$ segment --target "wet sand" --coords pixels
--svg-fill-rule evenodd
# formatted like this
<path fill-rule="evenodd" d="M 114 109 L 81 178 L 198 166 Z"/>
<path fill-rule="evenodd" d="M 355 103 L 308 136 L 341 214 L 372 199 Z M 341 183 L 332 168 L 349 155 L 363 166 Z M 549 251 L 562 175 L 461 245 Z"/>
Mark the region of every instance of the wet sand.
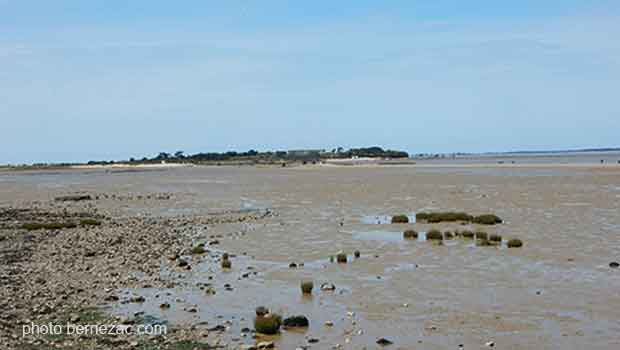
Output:
<path fill-rule="evenodd" d="M 217 239 L 220 244 L 209 246 L 210 253 L 200 256 L 185 254 L 193 269 L 180 269 L 164 255 L 156 259 L 157 267 L 148 275 L 127 269 L 123 272 L 136 277 L 136 282 L 113 286 L 120 301 L 104 302 L 106 286 L 97 286 L 95 304 L 111 315 L 133 316 L 137 311 L 182 328 L 224 325 L 229 328 L 197 340 L 213 343 L 216 339 L 232 349 L 257 341 L 240 330 L 251 327 L 255 307 L 263 305 L 285 316 L 304 314 L 310 319 L 310 327 L 302 331 L 285 331 L 272 339 L 281 350 L 309 346 L 313 349 L 330 349 L 339 344 L 343 349 L 379 348 L 375 341 L 382 336 L 394 342 L 390 349 L 457 349 L 481 349 L 491 340 L 500 349 L 617 349 L 620 345 L 620 269 L 609 268 L 609 262 L 620 260 L 620 168 L 615 164 L 530 164 L 526 166 L 458 164 L 401 166 L 264 168 L 250 167 L 189 167 L 138 171 L 64 170 L 49 172 L 16 172 L 0 174 L 0 207 L 57 206 L 53 197 L 82 191 L 100 197 L 92 201 L 62 205 L 95 208 L 111 222 L 136 218 L 171 218 L 188 222 L 178 234 L 180 247 L 187 249 L 198 243 Z M 523 248 L 479 247 L 462 237 L 438 246 L 430 242 L 400 239 L 405 228 L 426 231 L 437 227 L 443 231 L 470 228 L 523 239 Z M 492 227 L 451 223 L 374 224 L 364 218 L 375 216 L 449 210 L 463 211 L 474 214 L 495 213 L 505 222 Z M 225 213 L 261 213 L 267 210 L 274 215 L 255 220 L 198 225 L 194 221 Z M 302 297 L 298 283 L 306 279 L 315 281 L 313 296 Z M 231 270 L 222 272 L 219 263 L 220 252 L 233 253 Z M 349 254 L 348 264 L 330 263 L 329 257 L 341 250 Z M 133 294 L 146 297 L 144 303 L 122 303 Z M 170 199 L 158 201 L 146 198 L 157 193 L 170 194 Z M 337 286 L 334 292 L 318 290 L 325 281 Z M 210 284 L 216 295 L 206 295 L 204 286 Z M 105 235 L 111 224 L 103 223 L 100 234 Z M 354 249 L 362 252 L 359 260 L 352 257 Z M 169 302 L 170 309 L 161 310 L 159 304 Z M 289 268 L 291 262 L 304 265 L 295 269 Z M 308 344 L 308 338 L 318 338 L 318 343 Z"/>

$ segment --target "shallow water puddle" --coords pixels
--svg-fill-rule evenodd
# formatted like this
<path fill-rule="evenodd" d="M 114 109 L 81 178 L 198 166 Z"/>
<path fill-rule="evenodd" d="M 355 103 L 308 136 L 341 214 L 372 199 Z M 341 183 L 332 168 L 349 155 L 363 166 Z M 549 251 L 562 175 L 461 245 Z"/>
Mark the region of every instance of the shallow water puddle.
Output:
<path fill-rule="evenodd" d="M 259 202 L 258 200 L 241 197 L 240 200 L 241 202 L 239 207 L 239 211 L 242 212 L 265 211 L 271 209 L 272 207 L 270 204 L 266 203 Z"/>
<path fill-rule="evenodd" d="M 378 225 L 391 224 L 392 222 L 392 216 L 390 215 L 367 215 L 362 217 L 360 220 L 361 223 L 366 224 Z M 409 214 L 407 215 L 409 219 L 409 223 L 416 223 L 416 216 L 414 212 L 413 214 Z"/>
<path fill-rule="evenodd" d="M 372 230 L 374 231 L 356 232 L 353 233 L 353 239 L 372 241 L 397 242 L 401 242 L 405 240 L 403 236 L 402 232 L 394 232 L 378 230 Z"/>
<path fill-rule="evenodd" d="M 404 262 L 403 263 L 399 263 L 395 266 L 390 267 L 386 268 L 385 272 L 391 272 L 408 271 L 412 271 L 418 268 L 418 265 L 414 263 L 410 263 Z"/>
<path fill-rule="evenodd" d="M 247 256 L 232 257 L 233 270 L 222 272 L 214 256 L 202 256 L 203 260 L 195 265 L 195 269 L 185 272 L 173 268 L 162 271 L 161 278 L 177 282 L 172 288 L 144 288 L 124 289 L 119 291 L 120 301 L 108 305 L 107 310 L 113 314 L 125 316 L 146 323 L 164 323 L 170 325 L 193 325 L 199 328 L 212 329 L 217 326 L 227 329 L 225 333 L 211 332 L 215 337 L 233 338 L 239 339 L 238 343 L 254 344 L 256 340 L 247 332 L 242 332 L 244 328 L 253 329 L 254 309 L 262 305 L 269 307 L 271 311 L 285 316 L 306 315 L 310 321 L 310 328 L 297 331 L 283 331 L 282 335 L 274 339 L 280 348 L 293 348 L 297 345 L 305 343 L 305 337 L 309 335 L 334 342 L 338 336 L 336 330 L 344 329 L 346 321 L 343 317 L 348 311 L 342 300 L 351 293 L 351 289 L 340 284 L 335 291 L 320 291 L 320 282 L 315 280 L 313 295 L 307 296 L 301 294 L 298 284 L 272 278 L 263 278 L 268 273 L 294 274 L 300 272 L 299 276 L 291 279 L 295 281 L 304 274 L 302 269 L 290 269 L 280 263 L 269 261 L 256 261 Z M 253 275 L 248 278 L 239 278 L 248 271 L 259 271 L 257 275 Z M 139 296 L 145 299 L 141 302 L 129 302 L 132 296 Z M 326 321 L 332 322 L 334 327 L 325 328 Z"/>
<path fill-rule="evenodd" d="M 353 238 L 359 240 L 372 241 L 395 242 L 403 242 L 414 241 L 423 242 L 427 241 L 426 232 L 418 232 L 418 235 L 416 239 L 404 239 L 403 232 L 399 232 L 380 230 L 374 230 L 370 231 L 360 231 L 350 232 L 353 234 Z"/>
<path fill-rule="evenodd" d="M 418 232 L 417 241 L 423 241 L 421 242 L 427 241 L 427 237 L 426 232 Z"/>
<path fill-rule="evenodd" d="M 566 207 L 577 206 L 591 206 L 591 203 L 585 202 L 565 202 L 560 204 L 563 206 L 568 206 Z"/>

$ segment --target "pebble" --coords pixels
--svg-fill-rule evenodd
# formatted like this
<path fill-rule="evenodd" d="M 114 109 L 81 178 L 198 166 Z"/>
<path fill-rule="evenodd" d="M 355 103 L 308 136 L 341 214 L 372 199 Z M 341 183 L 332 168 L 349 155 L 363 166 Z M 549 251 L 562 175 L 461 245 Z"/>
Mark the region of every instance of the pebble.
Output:
<path fill-rule="evenodd" d="M 263 306 L 260 306 L 255 309 L 256 316 L 263 316 L 269 313 L 269 309 Z"/>
<path fill-rule="evenodd" d="M 393 344 L 393 342 L 385 338 L 381 338 L 377 340 L 376 343 L 382 346 L 387 346 Z"/>
<path fill-rule="evenodd" d="M 336 289 L 335 285 L 331 283 L 324 283 L 322 284 L 320 289 L 324 291 L 332 291 Z"/>
<path fill-rule="evenodd" d="M 296 315 L 298 316 L 294 316 L 286 318 L 282 321 L 282 325 L 285 327 L 307 327 L 309 326 L 309 322 L 308 318 L 302 315 Z"/>
<path fill-rule="evenodd" d="M 134 303 L 141 303 L 145 301 L 145 298 L 142 296 L 132 296 L 129 300 L 129 302 Z"/>
<path fill-rule="evenodd" d="M 226 327 L 223 325 L 216 325 L 216 326 L 209 328 L 208 327 L 208 331 L 217 332 L 221 332 L 226 331 Z"/>
<path fill-rule="evenodd" d="M 260 350 L 263 349 L 273 349 L 275 346 L 273 341 L 262 341 L 264 342 L 259 342 L 256 347 Z"/>

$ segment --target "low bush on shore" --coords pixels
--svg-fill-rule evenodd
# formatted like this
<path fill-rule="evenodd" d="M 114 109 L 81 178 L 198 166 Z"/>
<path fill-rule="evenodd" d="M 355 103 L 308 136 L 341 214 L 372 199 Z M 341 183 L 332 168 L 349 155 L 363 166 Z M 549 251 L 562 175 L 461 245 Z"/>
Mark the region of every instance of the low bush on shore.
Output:
<path fill-rule="evenodd" d="M 409 222 L 409 218 L 407 215 L 401 214 L 399 215 L 394 215 L 391 219 L 391 223 L 407 223 Z"/>
<path fill-rule="evenodd" d="M 339 263 L 347 263 L 347 257 L 346 253 L 342 252 L 339 252 L 336 257 L 336 261 Z"/>
<path fill-rule="evenodd" d="M 502 239 L 501 235 L 496 234 L 492 234 L 489 236 L 489 240 L 493 242 L 501 242 L 502 240 Z"/>

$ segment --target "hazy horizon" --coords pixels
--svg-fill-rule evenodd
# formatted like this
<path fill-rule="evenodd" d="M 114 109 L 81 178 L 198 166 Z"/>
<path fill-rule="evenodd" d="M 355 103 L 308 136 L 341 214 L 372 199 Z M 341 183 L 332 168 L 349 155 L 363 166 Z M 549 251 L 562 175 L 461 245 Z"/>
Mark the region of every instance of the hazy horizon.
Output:
<path fill-rule="evenodd" d="M 593 148 L 585 147 L 587 148 L 563 149 L 527 150 L 494 151 L 472 152 L 463 152 L 459 151 L 447 152 L 419 152 L 397 149 L 391 149 L 395 151 L 403 151 L 408 152 L 410 157 L 414 158 L 419 155 L 428 156 L 440 155 L 443 156 L 449 155 L 476 156 L 483 157 L 487 156 L 532 155 L 542 155 L 565 154 L 567 155 L 585 153 L 595 154 L 620 153 L 620 147 L 602 147 Z M 64 164 L 79 163 L 84 164 L 90 161 L 101 162 L 107 162 L 111 161 L 118 162 L 123 162 L 130 161 L 132 158 L 139 161 L 144 158 L 153 159 L 160 153 L 160 151 L 142 155 L 136 155 L 126 158 L 105 158 L 84 160 L 72 161 L 56 161 L 42 162 L 20 163 L 0 163 L 0 166 L 6 165 L 13 166 L 43 164 Z M 184 156 L 188 156 L 200 153 L 223 153 L 233 151 L 238 153 L 250 151 L 266 152 L 289 151 L 294 149 L 251 149 L 247 150 L 231 149 L 221 151 L 205 150 L 197 152 L 186 152 L 180 149 L 175 150 L 161 150 L 161 152 L 165 152 L 172 156 L 177 151 L 182 151 Z M 314 149 L 320 149 L 329 152 L 338 147 L 320 147 Z M 352 148 L 381 147 L 378 145 L 354 147 Z M 309 148 L 298 148 L 301 149 L 311 149 Z"/>
<path fill-rule="evenodd" d="M 65 0 L 46 2 L 0 0 L 0 86 L 2 126 L 0 164 L 128 159 L 182 150 L 186 153 L 261 150 L 379 146 L 413 153 L 473 153 L 618 147 L 616 134 L 620 127 L 620 110 L 615 97 L 620 75 L 620 2 L 573 0 L 495 2 L 487 0 L 462 1 L 314 2 L 189 1 L 179 4 L 161 1 L 89 1 Z"/>

